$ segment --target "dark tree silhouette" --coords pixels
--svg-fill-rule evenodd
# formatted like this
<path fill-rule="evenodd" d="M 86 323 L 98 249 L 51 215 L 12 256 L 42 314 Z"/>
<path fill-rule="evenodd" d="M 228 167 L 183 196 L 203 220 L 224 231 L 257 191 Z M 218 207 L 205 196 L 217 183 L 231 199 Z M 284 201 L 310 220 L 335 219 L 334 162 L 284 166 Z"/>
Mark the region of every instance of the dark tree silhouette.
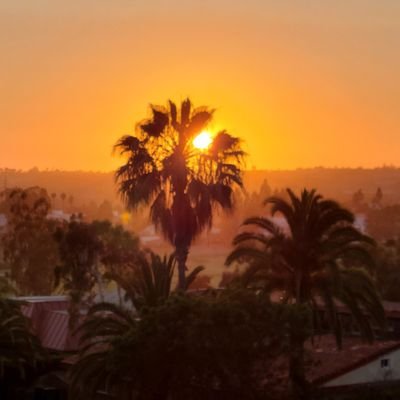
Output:
<path fill-rule="evenodd" d="M 62 193 L 61 193 L 60 197 L 62 201 L 62 210 L 65 211 L 65 201 L 67 197 L 67 196 L 64 192 Z"/>
<path fill-rule="evenodd" d="M 68 198 L 69 207 L 69 211 L 72 212 L 74 203 L 74 199 L 73 195 L 70 195 Z"/>
<path fill-rule="evenodd" d="M 112 304 L 98 304 L 92 308 L 80 329 L 83 348 L 78 361 L 71 370 L 71 398 L 78 399 L 93 398 L 94 393 L 101 390 L 118 399 L 141 399 L 158 400 L 181 399 L 237 399 L 250 400 L 265 399 L 268 392 L 266 378 L 274 367 L 273 360 L 283 352 L 283 345 L 286 339 L 286 306 L 271 304 L 265 296 L 248 291 L 227 291 L 199 297 L 173 294 L 162 306 L 154 307 L 139 318 L 131 311 Z"/>
<path fill-rule="evenodd" d="M 8 396 L 2 391 L 6 391 L 8 385 L 15 383 L 11 377 L 17 373 L 23 379 L 28 371 L 33 369 L 37 365 L 38 361 L 44 360 L 44 353 L 37 338 L 32 334 L 28 319 L 22 314 L 21 309 L 22 303 L 15 300 L 6 298 L 0 295 L 0 394 L 1 398 Z"/>
<path fill-rule="evenodd" d="M 382 206 L 383 193 L 381 188 L 379 186 L 373 198 L 372 199 L 372 205 L 376 208 L 381 208 Z"/>
<path fill-rule="evenodd" d="M 55 237 L 59 245 L 60 263 L 55 269 L 55 287 L 61 287 L 70 297 L 69 313 L 70 315 L 70 325 L 73 329 L 78 322 L 80 311 L 84 307 L 91 306 L 95 295 L 94 289 L 98 281 L 98 261 L 102 244 L 93 225 L 78 221 L 72 221 L 65 227 L 61 228 L 56 232 Z"/>
<path fill-rule="evenodd" d="M 10 277 L 16 285 L 17 290 L 20 295 L 48 295 L 52 293 L 53 287 L 53 269 L 58 260 L 57 245 L 53 239 L 53 235 L 59 223 L 46 217 L 50 208 L 50 199 L 45 190 L 36 186 L 25 189 L 9 189 L 4 192 L 3 201 L 0 207 L 7 217 L 8 223 L 6 232 L 2 235 L 3 255 L 5 263 L 10 269 Z"/>
<path fill-rule="evenodd" d="M 54 209 L 56 206 L 56 202 L 57 194 L 53 192 L 52 194 L 51 192 L 52 206 Z"/>
<path fill-rule="evenodd" d="M 175 255 L 178 263 L 179 287 L 184 289 L 186 264 L 190 246 L 195 238 L 207 227 L 211 227 L 214 207 L 219 206 L 226 210 L 233 209 L 233 189 L 235 185 L 242 186 L 241 166 L 244 154 L 240 146 L 240 140 L 224 131 L 218 132 L 208 150 L 198 150 L 193 145 L 193 139 L 208 126 L 213 116 L 213 111 L 205 107 L 193 108 L 191 100 L 183 101 L 179 111 L 175 103 L 170 101 L 166 107 L 158 106 L 151 106 L 152 117 L 138 124 L 138 129 L 136 135 L 122 137 L 115 146 L 120 153 L 127 156 L 127 162 L 118 169 L 115 176 L 119 187 L 119 191 L 128 209 L 137 209 L 140 205 L 151 204 L 150 212 L 151 220 L 164 236 L 175 248 Z"/>
<path fill-rule="evenodd" d="M 144 308 L 155 307 L 165 302 L 172 292 L 172 281 L 175 268 L 176 260 L 173 255 L 162 257 L 148 250 L 138 252 L 128 260 L 117 266 L 114 263 L 114 268 L 108 268 L 106 277 L 116 282 L 116 284 L 124 290 L 126 298 L 130 300 L 134 306 L 136 310 L 140 312 Z M 186 285 L 185 290 L 194 282 L 199 273 L 205 269 L 201 266 L 197 266 L 187 276 L 185 281 Z"/>
<path fill-rule="evenodd" d="M 367 205 L 365 201 L 365 196 L 362 190 L 360 189 L 354 193 L 352 199 L 352 205 L 355 211 L 358 212 L 364 211 L 367 207 Z"/>
<path fill-rule="evenodd" d="M 373 264 L 372 251 L 374 247 L 373 240 L 359 232 L 353 225 L 354 217 L 351 212 L 343 208 L 336 202 L 324 199 L 314 191 L 304 190 L 299 198 L 288 188 L 289 201 L 276 197 L 267 198 L 265 204 L 272 206 L 271 213 L 282 215 L 287 224 L 287 231 L 279 227 L 270 218 L 258 217 L 249 218 L 243 223 L 247 227 L 254 227 L 250 231 L 239 233 L 234 240 L 236 248 L 228 257 L 227 264 L 237 261 L 251 263 L 244 275 L 245 280 L 261 283 L 268 290 L 281 290 L 284 301 L 307 306 L 316 312 L 318 299 L 322 300 L 339 347 L 341 343 L 341 327 L 336 307 L 335 298 L 345 304 L 358 322 L 361 331 L 368 339 L 373 340 L 373 331 L 368 316 L 382 327 L 384 323 L 384 313 L 382 305 L 371 278 L 363 267 L 371 268 Z M 307 386 L 304 373 L 304 344 L 306 337 L 299 335 L 297 329 L 293 329 L 291 339 L 290 366 L 290 376 L 294 387 L 304 394 Z"/>

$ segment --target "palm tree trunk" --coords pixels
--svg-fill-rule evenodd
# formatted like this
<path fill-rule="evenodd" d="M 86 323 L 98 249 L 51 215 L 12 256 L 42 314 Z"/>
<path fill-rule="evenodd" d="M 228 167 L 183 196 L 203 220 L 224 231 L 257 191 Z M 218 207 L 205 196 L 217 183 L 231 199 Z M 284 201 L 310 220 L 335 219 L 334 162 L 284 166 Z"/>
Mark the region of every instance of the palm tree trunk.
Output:
<path fill-rule="evenodd" d="M 292 392 L 293 398 L 300 400 L 309 400 L 310 398 L 309 386 L 305 376 L 304 357 L 304 338 L 298 335 L 292 331 L 290 337 L 290 344 L 289 367 L 289 377 L 291 382 L 292 388 Z"/>
<path fill-rule="evenodd" d="M 307 337 L 302 330 L 304 321 L 302 320 L 299 306 L 304 305 L 306 302 L 304 291 L 304 278 L 301 272 L 303 268 L 300 268 L 295 277 L 296 292 L 295 296 L 296 302 L 296 317 L 291 320 L 289 346 L 290 346 L 289 365 L 289 376 L 292 387 L 291 388 L 293 398 L 297 400 L 309 400 L 311 395 L 309 386 L 305 374 L 305 350 L 304 348 Z"/>
<path fill-rule="evenodd" d="M 117 284 L 117 291 L 119 303 L 120 306 L 124 305 L 123 304 L 122 297 L 121 288 L 119 284 Z"/>
<path fill-rule="evenodd" d="M 95 277 L 98 288 L 98 292 L 101 302 L 104 302 L 105 300 L 103 283 L 101 274 L 99 268 L 99 263 L 96 255 L 95 264 Z"/>
<path fill-rule="evenodd" d="M 185 246 L 181 246 L 183 247 L 176 247 L 176 249 L 175 256 L 177 261 L 178 267 L 178 289 L 183 290 L 187 289 L 186 288 L 186 263 L 189 251 L 187 247 Z"/>

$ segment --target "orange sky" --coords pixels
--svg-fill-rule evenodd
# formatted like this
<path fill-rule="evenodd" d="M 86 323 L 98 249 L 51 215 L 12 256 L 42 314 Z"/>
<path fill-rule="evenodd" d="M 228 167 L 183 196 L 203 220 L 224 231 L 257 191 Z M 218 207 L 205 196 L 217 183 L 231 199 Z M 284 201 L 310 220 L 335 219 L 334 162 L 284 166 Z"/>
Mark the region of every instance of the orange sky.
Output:
<path fill-rule="evenodd" d="M 162 103 L 169 98 L 179 100 L 189 95 L 197 105 L 207 104 L 217 108 L 216 127 L 225 127 L 245 140 L 249 155 L 248 167 L 267 168 L 289 168 L 319 166 L 379 166 L 385 163 L 399 165 L 400 143 L 400 0 L 240 0 L 2 0 L 0 5 L 0 167 L 110 170 L 118 164 L 118 159 L 111 157 L 111 147 L 118 137 L 133 130 L 134 123 L 146 116 L 147 103 Z"/>

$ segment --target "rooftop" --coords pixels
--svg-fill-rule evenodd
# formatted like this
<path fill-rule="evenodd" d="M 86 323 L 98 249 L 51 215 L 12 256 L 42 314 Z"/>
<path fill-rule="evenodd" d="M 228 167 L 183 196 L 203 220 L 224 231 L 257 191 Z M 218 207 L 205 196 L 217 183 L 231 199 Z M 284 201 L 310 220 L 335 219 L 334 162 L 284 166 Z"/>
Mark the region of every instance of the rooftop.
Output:
<path fill-rule="evenodd" d="M 400 340 L 376 341 L 371 344 L 367 343 L 358 337 L 344 337 L 342 349 L 338 351 L 334 336 L 330 335 L 324 335 L 316 338 L 313 347 L 310 342 L 307 347 L 310 351 L 310 356 L 307 374 L 309 381 L 319 385 L 324 383 L 372 361 L 394 350 L 400 348 Z"/>

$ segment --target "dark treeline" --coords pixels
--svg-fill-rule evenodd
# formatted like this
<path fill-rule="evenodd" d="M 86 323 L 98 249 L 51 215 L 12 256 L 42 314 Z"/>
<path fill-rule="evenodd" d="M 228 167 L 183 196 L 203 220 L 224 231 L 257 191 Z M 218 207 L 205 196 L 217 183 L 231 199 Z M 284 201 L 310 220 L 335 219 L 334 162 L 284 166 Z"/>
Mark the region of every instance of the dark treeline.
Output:
<path fill-rule="evenodd" d="M 390 167 L 382 167 L 373 169 L 361 168 L 317 168 L 290 170 L 251 170 L 245 172 L 244 179 L 246 190 L 251 193 L 258 190 L 265 178 L 273 189 L 282 189 L 288 187 L 299 190 L 305 187 L 313 187 L 327 196 L 336 198 L 341 201 L 348 201 L 356 190 L 362 189 L 366 195 L 373 195 L 378 187 L 382 188 L 388 203 L 400 202 L 400 168 Z M 114 182 L 113 172 L 64 171 L 58 170 L 40 170 L 33 168 L 27 171 L 4 168 L 0 170 L 0 187 L 21 187 L 38 186 L 46 188 L 49 193 L 66 193 L 75 197 L 78 203 L 88 203 L 93 202 L 100 203 L 106 200 L 113 202 L 119 201 Z"/>

